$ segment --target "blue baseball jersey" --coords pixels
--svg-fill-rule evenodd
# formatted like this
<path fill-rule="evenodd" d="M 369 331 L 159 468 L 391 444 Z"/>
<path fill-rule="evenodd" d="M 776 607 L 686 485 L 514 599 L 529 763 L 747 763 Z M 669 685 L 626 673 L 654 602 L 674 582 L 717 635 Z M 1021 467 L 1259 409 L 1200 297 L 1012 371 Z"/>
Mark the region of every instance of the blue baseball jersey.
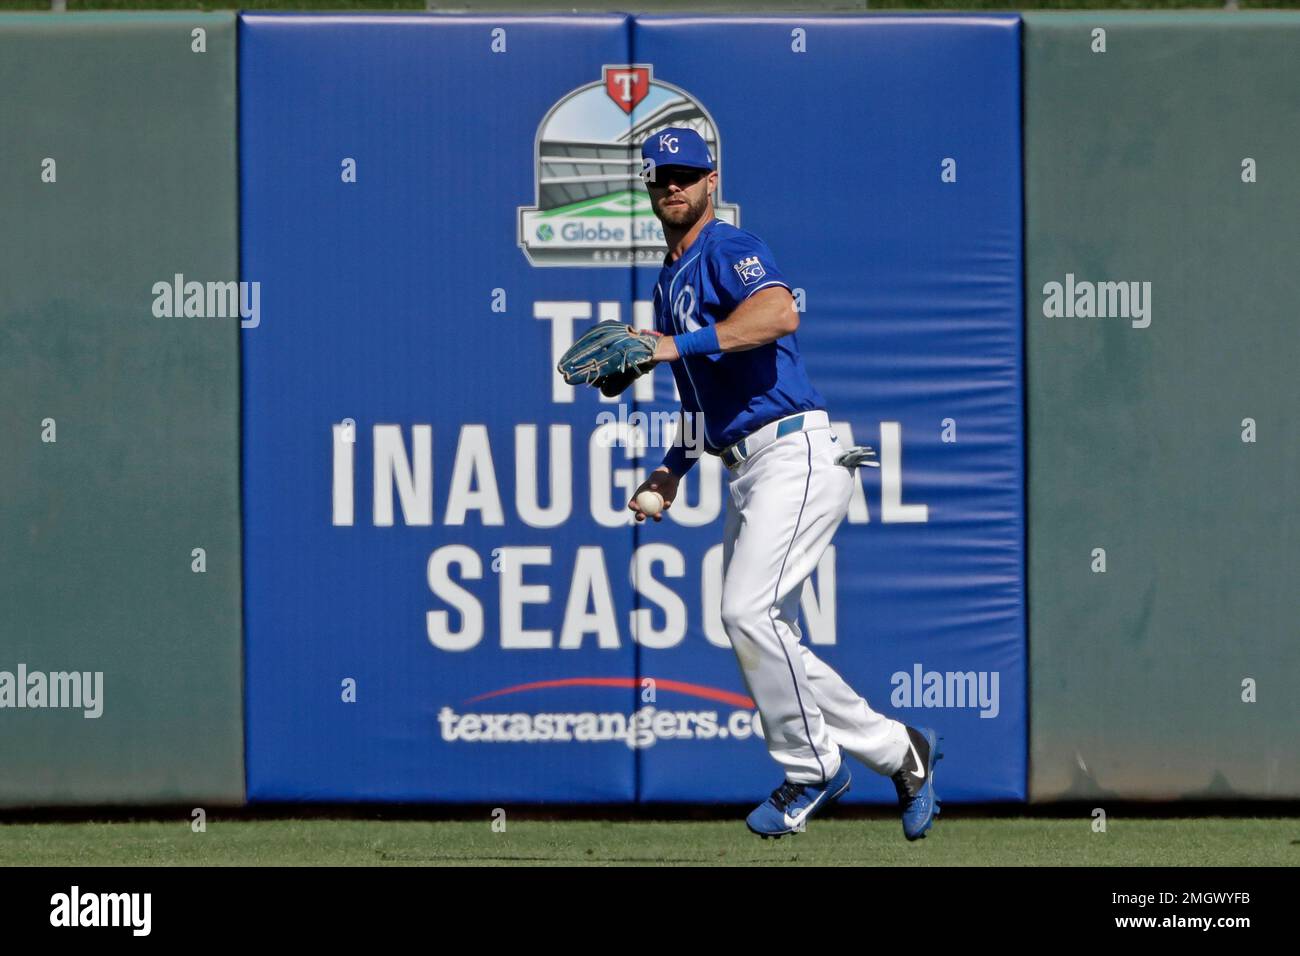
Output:
<path fill-rule="evenodd" d="M 792 333 L 759 348 L 738 352 L 689 356 L 670 363 L 685 412 L 696 413 L 702 418 L 705 449 L 714 454 L 769 422 L 795 413 L 826 408 L 823 398 L 812 385 L 798 351 L 796 336 Z M 714 218 L 680 259 L 661 268 L 653 298 L 655 330 L 667 335 L 683 334 L 725 320 L 735 308 L 759 290 L 775 286 L 790 288 L 764 241 L 751 233 Z M 673 449 L 664 462 L 679 473 L 694 462 Z"/>

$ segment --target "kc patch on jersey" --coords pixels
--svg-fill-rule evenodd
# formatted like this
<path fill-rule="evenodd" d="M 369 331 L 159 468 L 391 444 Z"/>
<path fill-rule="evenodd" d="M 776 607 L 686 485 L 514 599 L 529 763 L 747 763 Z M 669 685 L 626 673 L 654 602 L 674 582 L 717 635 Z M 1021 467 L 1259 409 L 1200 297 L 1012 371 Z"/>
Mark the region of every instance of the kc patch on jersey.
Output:
<path fill-rule="evenodd" d="M 757 256 L 751 256 L 741 260 L 733 266 L 744 286 L 748 286 L 765 277 L 766 273 Z"/>

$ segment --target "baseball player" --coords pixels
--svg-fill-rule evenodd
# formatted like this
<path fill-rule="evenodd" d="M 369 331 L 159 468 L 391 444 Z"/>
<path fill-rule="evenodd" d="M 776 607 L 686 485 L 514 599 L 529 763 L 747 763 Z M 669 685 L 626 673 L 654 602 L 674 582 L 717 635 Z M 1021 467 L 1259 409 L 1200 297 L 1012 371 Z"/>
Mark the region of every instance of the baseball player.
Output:
<path fill-rule="evenodd" d="M 794 337 L 800 320 L 787 282 L 762 239 L 716 219 L 712 205 L 719 178 L 705 141 L 693 129 L 670 127 L 651 134 L 642 145 L 643 177 L 669 247 L 653 296 L 655 331 L 653 362 L 669 362 L 686 412 L 702 425 L 705 450 L 719 456 L 730 473 L 730 497 L 725 522 L 721 617 L 750 694 L 756 702 L 767 747 L 784 772 L 784 782 L 746 818 L 749 829 L 766 838 L 793 832 L 849 789 L 851 777 L 844 751 L 894 782 L 902 810 L 903 830 L 909 841 L 923 837 L 939 811 L 932 781 L 939 747 L 934 730 L 913 728 L 879 714 L 802 641 L 797 617 L 802 589 L 849 509 L 854 467 L 873 454 L 868 448 L 842 450 L 830 428 L 824 400 L 810 381 Z M 670 508 L 680 480 L 696 459 L 678 442 L 628 503 L 640 522 L 647 517 L 636 496 L 654 490 Z"/>

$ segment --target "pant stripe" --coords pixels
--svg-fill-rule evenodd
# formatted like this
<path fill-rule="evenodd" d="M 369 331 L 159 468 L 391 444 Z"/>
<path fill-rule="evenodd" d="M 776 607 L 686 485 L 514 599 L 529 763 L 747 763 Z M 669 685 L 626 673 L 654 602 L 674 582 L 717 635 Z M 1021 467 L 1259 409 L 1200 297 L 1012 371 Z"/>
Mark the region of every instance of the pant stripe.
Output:
<path fill-rule="evenodd" d="M 786 563 L 798 533 L 810 488 L 812 470 L 811 459 L 811 443 L 805 431 L 805 438 L 808 450 L 808 470 L 803 497 L 793 533 L 779 571 L 774 594 L 773 606 L 768 615 L 776 641 L 785 656 L 803 721 L 808 742 L 821 770 L 823 785 L 829 779 L 824 765 L 814 743 L 799 689 L 798 682 L 789 654 L 775 624 L 774 614 L 778 612 L 780 585 Z"/>

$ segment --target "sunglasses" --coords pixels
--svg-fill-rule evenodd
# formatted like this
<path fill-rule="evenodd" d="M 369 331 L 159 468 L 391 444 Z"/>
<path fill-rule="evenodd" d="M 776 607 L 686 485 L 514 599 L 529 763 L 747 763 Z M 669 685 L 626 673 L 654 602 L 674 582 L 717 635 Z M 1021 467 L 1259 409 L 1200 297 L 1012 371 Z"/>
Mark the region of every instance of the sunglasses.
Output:
<path fill-rule="evenodd" d="M 694 185 L 709 174 L 709 170 L 691 167 L 659 166 L 651 172 L 643 172 L 642 176 L 648 187 L 653 188 L 667 188 L 670 184 L 675 184 L 681 187 L 688 187 Z"/>

